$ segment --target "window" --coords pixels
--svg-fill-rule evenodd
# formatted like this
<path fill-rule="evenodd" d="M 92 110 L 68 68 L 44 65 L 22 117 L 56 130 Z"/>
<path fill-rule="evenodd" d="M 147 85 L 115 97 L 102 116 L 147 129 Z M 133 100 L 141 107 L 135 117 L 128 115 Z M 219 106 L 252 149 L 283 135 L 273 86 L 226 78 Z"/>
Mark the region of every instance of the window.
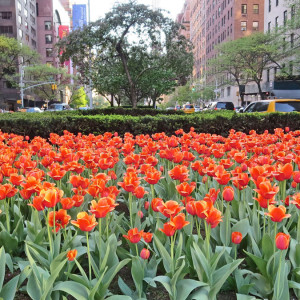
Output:
<path fill-rule="evenodd" d="M 34 36 L 36 36 L 36 31 L 32 26 L 31 28 L 31 34 Z"/>
<path fill-rule="evenodd" d="M 52 22 L 50 21 L 46 21 L 44 22 L 45 24 L 45 30 L 52 30 Z"/>
<path fill-rule="evenodd" d="M 259 27 L 259 22 L 257 21 L 253 21 L 253 29 L 254 31 L 258 31 Z"/>
<path fill-rule="evenodd" d="M 276 79 L 277 73 L 277 67 L 274 67 L 274 79 Z"/>
<path fill-rule="evenodd" d="M 24 9 L 24 15 L 27 19 L 28 16 L 28 12 L 27 9 Z"/>
<path fill-rule="evenodd" d="M 20 38 L 24 37 L 23 36 L 23 32 L 20 28 L 18 31 Z"/>
<path fill-rule="evenodd" d="M 30 14 L 30 19 L 33 24 L 35 24 L 35 18 L 31 15 Z"/>
<path fill-rule="evenodd" d="M 271 29 L 271 22 L 268 22 L 268 33 L 270 33 Z"/>
<path fill-rule="evenodd" d="M 279 4 L 279 0 L 276 0 L 276 6 L 280 5 Z"/>
<path fill-rule="evenodd" d="M 271 12 L 271 0 L 269 0 L 268 11 Z"/>
<path fill-rule="evenodd" d="M 270 82 L 270 69 L 267 69 L 267 82 Z"/>
<path fill-rule="evenodd" d="M 22 18 L 19 14 L 18 16 L 18 20 L 19 24 L 22 24 Z"/>
<path fill-rule="evenodd" d="M 227 87 L 227 96 L 230 96 L 231 91 L 231 87 Z"/>
<path fill-rule="evenodd" d="M 3 81 L 3 88 L 9 89 L 13 88 L 13 86 L 11 82 L 9 81 Z"/>
<path fill-rule="evenodd" d="M 36 47 L 36 41 L 32 39 L 31 42 L 32 45 L 35 49 Z"/>
<path fill-rule="evenodd" d="M 295 15 L 295 5 L 292 5 L 291 8 L 291 19 L 293 19 Z"/>
<path fill-rule="evenodd" d="M 233 15 L 233 8 L 231 8 L 231 18 Z"/>
<path fill-rule="evenodd" d="M 242 21 L 241 24 L 241 31 L 246 31 L 247 29 L 247 22 L 246 21 Z"/>
<path fill-rule="evenodd" d="M 259 14 L 259 5 L 257 4 L 253 4 L 253 14 Z"/>
<path fill-rule="evenodd" d="M 28 22 L 26 21 L 24 21 L 24 25 L 27 30 L 28 28 Z"/>
<path fill-rule="evenodd" d="M 17 7 L 20 13 L 22 10 L 22 6 L 20 2 L 18 0 L 17 5 Z"/>
<path fill-rule="evenodd" d="M 3 19 L 11 19 L 12 17 L 12 12 L 0 12 L 0 18 Z"/>
<path fill-rule="evenodd" d="M 52 35 L 50 34 L 46 35 L 45 36 L 45 43 L 48 44 L 52 44 Z"/>
<path fill-rule="evenodd" d="M 0 34 L 12 34 L 13 32 L 13 26 L 0 26 Z"/>
<path fill-rule="evenodd" d="M 275 19 L 275 28 L 278 28 L 278 24 L 279 26 L 278 21 L 279 17 L 277 16 Z"/>
<path fill-rule="evenodd" d="M 29 35 L 27 34 L 25 34 L 25 38 L 28 43 L 29 41 Z"/>
<path fill-rule="evenodd" d="M 283 23 L 285 27 L 287 23 L 287 10 L 285 10 L 283 14 Z"/>
<path fill-rule="evenodd" d="M 290 37 L 291 48 L 295 47 L 294 46 L 294 33 L 292 33 Z"/>
<path fill-rule="evenodd" d="M 52 57 L 53 53 L 53 48 L 46 48 L 46 57 Z"/>
<path fill-rule="evenodd" d="M 35 6 L 31 3 L 30 2 L 30 7 L 31 11 L 35 13 Z"/>
<path fill-rule="evenodd" d="M 247 14 L 247 4 L 242 4 L 241 7 L 241 13 L 243 14 Z"/>
<path fill-rule="evenodd" d="M 36 15 L 38 18 L 39 14 L 39 10 L 38 3 L 36 3 Z"/>

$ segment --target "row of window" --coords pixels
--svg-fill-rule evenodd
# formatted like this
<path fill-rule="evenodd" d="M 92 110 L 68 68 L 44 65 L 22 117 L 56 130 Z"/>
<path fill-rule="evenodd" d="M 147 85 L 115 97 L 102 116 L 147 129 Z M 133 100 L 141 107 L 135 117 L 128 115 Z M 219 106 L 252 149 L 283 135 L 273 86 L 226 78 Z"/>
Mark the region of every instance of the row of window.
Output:
<path fill-rule="evenodd" d="M 288 13 L 286 9 L 283 13 L 283 25 L 286 26 L 288 19 Z M 279 26 L 279 16 L 275 17 L 275 28 L 278 28 Z M 271 22 L 272 21 L 268 22 L 268 32 L 270 33 L 272 25 L 271 27 Z M 293 19 L 293 14 L 292 17 Z"/>
<path fill-rule="evenodd" d="M 0 19 L 11 19 L 12 17 L 12 12 L 0 12 Z"/>
<path fill-rule="evenodd" d="M 253 4 L 252 9 L 253 14 L 259 14 L 259 4 Z M 241 7 L 241 13 L 243 14 L 247 14 L 248 12 L 247 4 L 242 4 Z"/>
<path fill-rule="evenodd" d="M 253 21 L 252 24 L 252 30 L 254 31 L 258 31 L 259 27 L 259 22 L 257 21 Z M 241 31 L 247 31 L 247 23 L 249 22 L 245 21 L 241 21 Z"/>
<path fill-rule="evenodd" d="M 289 63 L 288 70 L 285 70 L 290 74 L 288 75 L 293 75 L 293 63 L 291 60 Z M 274 67 L 274 72 L 273 70 L 274 75 L 274 79 L 275 79 L 277 75 L 278 69 L 277 67 Z M 270 82 L 270 69 L 268 69 L 267 72 L 267 82 Z M 285 64 L 282 64 L 282 69 L 286 69 L 286 68 Z"/>

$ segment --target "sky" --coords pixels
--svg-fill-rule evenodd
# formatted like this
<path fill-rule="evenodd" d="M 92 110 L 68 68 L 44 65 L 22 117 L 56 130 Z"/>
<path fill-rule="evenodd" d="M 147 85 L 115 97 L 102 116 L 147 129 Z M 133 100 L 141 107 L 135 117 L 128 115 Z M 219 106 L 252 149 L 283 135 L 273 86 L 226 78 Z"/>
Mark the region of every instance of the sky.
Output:
<path fill-rule="evenodd" d="M 174 20 L 175 20 L 177 14 L 181 12 L 182 8 L 183 8 L 184 0 L 138 0 L 138 3 L 140 3 L 151 6 L 153 2 L 156 2 L 159 9 L 160 8 L 166 10 L 170 12 L 171 13 L 166 15 L 168 16 Z M 110 11 L 110 10 L 113 6 L 113 4 L 117 1 L 111 0 L 90 0 L 91 6 L 91 21 L 95 21 L 100 18 L 104 16 L 106 12 Z M 75 0 L 73 4 L 82 4 L 87 3 L 87 0 Z M 127 2 L 126 0 L 119 0 L 118 2 L 122 3 Z"/>

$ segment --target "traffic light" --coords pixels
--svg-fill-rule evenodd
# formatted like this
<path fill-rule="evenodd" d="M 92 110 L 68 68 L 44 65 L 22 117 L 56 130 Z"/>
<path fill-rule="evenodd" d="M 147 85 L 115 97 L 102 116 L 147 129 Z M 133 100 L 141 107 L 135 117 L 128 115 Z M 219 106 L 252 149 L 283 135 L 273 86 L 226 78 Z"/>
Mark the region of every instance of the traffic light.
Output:
<path fill-rule="evenodd" d="M 195 89 L 195 86 L 193 84 L 192 86 L 192 90 L 194 93 Z"/>
<path fill-rule="evenodd" d="M 52 91 L 57 90 L 57 85 L 56 84 L 52 84 L 51 87 L 51 89 L 54 90 Z"/>

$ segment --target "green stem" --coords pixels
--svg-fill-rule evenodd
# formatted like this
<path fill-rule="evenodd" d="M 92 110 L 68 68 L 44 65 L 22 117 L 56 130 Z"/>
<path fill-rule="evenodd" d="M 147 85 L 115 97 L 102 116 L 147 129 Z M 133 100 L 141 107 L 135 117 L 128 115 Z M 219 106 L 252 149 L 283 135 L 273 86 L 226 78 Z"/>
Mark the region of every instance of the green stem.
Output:
<path fill-rule="evenodd" d="M 91 264 L 90 251 L 89 244 L 88 231 L 86 231 L 86 235 L 87 247 L 88 260 L 89 270 L 89 280 L 91 281 L 92 274 L 91 271 Z"/>
<path fill-rule="evenodd" d="M 101 246 L 102 240 L 101 242 L 102 230 L 101 226 L 102 224 L 102 220 L 100 217 L 99 220 L 98 224 L 99 230 L 99 272 L 101 269 Z"/>
<path fill-rule="evenodd" d="M 278 279 L 277 284 L 276 295 L 275 299 L 279 299 L 279 295 L 277 295 L 278 291 L 282 290 L 280 289 L 280 285 L 282 284 L 280 281 L 281 270 L 282 260 L 282 254 L 283 250 L 281 250 L 279 261 L 278 274 Z M 274 264 L 275 266 L 275 263 Z"/>
<path fill-rule="evenodd" d="M 111 216 L 107 215 L 106 218 L 106 235 L 108 241 L 109 235 L 109 217 Z"/>
<path fill-rule="evenodd" d="M 133 228 L 132 212 L 132 194 L 133 193 L 129 192 L 129 207 L 130 221 L 131 228 Z"/>
<path fill-rule="evenodd" d="M 298 216 L 297 229 L 297 242 L 300 243 L 300 219 L 299 212 L 297 212 Z"/>
<path fill-rule="evenodd" d="M 265 229 L 266 221 L 266 217 L 263 213 L 263 237 L 265 234 Z"/>
<path fill-rule="evenodd" d="M 9 207 L 9 199 L 6 200 L 8 201 L 7 203 L 5 199 L 4 202 L 5 200 L 4 204 L 5 202 L 6 219 L 7 229 L 8 233 L 10 233 L 10 222 Z"/>
<path fill-rule="evenodd" d="M 227 205 L 225 215 L 225 219 L 226 225 L 225 223 L 226 228 L 225 229 L 225 241 L 226 245 L 224 246 L 228 246 L 229 242 L 229 240 L 227 243 L 228 237 L 228 231 L 230 224 L 229 226 L 230 220 L 230 213 L 229 215 L 230 211 L 229 204 L 228 202 Z"/>
<path fill-rule="evenodd" d="M 137 242 L 135 245 L 136 249 L 136 254 L 138 258 L 139 256 L 139 254 Z"/>
<path fill-rule="evenodd" d="M 205 223 L 206 240 L 205 238 L 206 246 L 206 254 L 209 261 L 210 255 L 210 229 L 211 229 L 210 225 L 208 225 L 205 221 L 204 225 Z"/>
<path fill-rule="evenodd" d="M 52 238 L 50 229 L 49 220 L 49 213 L 50 211 L 48 210 L 47 218 L 46 219 L 46 215 L 45 218 L 47 225 L 48 236 L 50 249 L 50 252 L 53 256 L 53 251 Z M 45 213 L 43 214 L 45 215 Z"/>
<path fill-rule="evenodd" d="M 234 247 L 234 260 L 236 260 L 237 256 L 237 244 L 235 244 Z"/>
<path fill-rule="evenodd" d="M 275 222 L 274 229 L 274 234 L 273 243 L 274 241 L 273 248 L 274 260 L 273 269 L 273 273 L 275 270 L 275 256 L 276 246 L 276 242 L 277 226 L 277 222 Z"/>

